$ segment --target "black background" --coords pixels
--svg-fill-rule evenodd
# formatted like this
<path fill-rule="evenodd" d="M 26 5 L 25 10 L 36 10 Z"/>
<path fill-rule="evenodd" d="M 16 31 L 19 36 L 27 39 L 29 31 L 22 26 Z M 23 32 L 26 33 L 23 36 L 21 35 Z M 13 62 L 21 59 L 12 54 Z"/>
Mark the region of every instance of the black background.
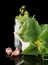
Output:
<path fill-rule="evenodd" d="M 5 64 L 6 65 L 8 64 L 9 65 L 13 64 L 13 61 L 10 61 L 10 60 L 6 58 L 5 53 L 5 48 L 9 47 L 10 46 L 13 50 L 14 48 L 14 34 L 13 36 L 14 26 L 15 22 L 14 21 L 15 16 L 19 14 L 19 10 L 18 12 L 19 8 L 23 5 L 26 5 L 26 9 L 27 9 L 31 17 L 32 16 L 35 14 L 37 16 L 35 16 L 39 23 L 40 24 L 46 24 L 44 23 L 48 24 L 48 5 L 47 1 L 45 1 L 37 0 L 39 1 L 35 0 L 37 1 L 33 0 L 18 0 L 14 1 L 16 0 L 11 1 L 7 0 L 9 1 L 1 1 L 0 4 L 1 2 L 0 9 L 0 27 L 1 25 L 0 29 L 1 27 L 0 32 L 0 60 L 2 64 L 1 65 Z"/>

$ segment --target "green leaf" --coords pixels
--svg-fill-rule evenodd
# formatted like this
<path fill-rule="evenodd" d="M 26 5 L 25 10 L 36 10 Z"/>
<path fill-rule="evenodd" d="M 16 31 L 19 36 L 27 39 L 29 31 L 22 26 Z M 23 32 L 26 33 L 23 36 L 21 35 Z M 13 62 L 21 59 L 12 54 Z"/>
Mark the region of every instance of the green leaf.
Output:
<path fill-rule="evenodd" d="M 47 29 L 48 24 L 41 24 L 41 28 L 43 31 L 46 27 Z"/>
<path fill-rule="evenodd" d="M 42 30 L 41 34 L 40 32 L 39 38 L 40 38 L 46 41 L 47 45 L 48 43 L 48 24 L 45 24 L 41 26 Z"/>
<path fill-rule="evenodd" d="M 22 52 L 21 54 L 28 55 L 38 55 L 38 51 L 37 47 L 31 45 L 28 47 L 23 51 Z"/>
<path fill-rule="evenodd" d="M 46 54 L 48 54 L 48 48 L 46 48 Z"/>
<path fill-rule="evenodd" d="M 36 41 L 38 37 L 38 35 L 39 35 L 41 31 L 41 27 L 40 26 L 36 20 L 35 18 L 28 18 L 27 22 L 27 26 L 25 27 L 27 27 L 25 32 L 23 36 L 23 37 L 29 41 L 33 42 L 33 44 L 35 40 Z"/>
<path fill-rule="evenodd" d="M 42 49 L 42 53 L 40 54 L 44 55 L 48 54 L 48 48 L 43 46 L 45 48 Z"/>

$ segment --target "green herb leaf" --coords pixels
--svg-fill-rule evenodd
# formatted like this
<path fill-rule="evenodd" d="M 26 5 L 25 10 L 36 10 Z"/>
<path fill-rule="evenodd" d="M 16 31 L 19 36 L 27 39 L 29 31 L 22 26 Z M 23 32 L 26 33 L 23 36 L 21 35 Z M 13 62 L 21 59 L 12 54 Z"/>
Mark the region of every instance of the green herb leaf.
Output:
<path fill-rule="evenodd" d="M 35 47 L 31 45 L 28 47 L 23 51 L 22 52 L 21 54 L 28 55 L 38 55 L 38 51 L 37 47 Z"/>

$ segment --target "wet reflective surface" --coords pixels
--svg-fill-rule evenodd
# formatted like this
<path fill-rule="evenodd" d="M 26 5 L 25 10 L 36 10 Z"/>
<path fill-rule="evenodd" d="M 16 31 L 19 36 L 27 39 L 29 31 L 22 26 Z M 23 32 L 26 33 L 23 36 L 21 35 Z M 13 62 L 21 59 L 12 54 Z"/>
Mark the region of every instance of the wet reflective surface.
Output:
<path fill-rule="evenodd" d="M 6 57 L 15 62 L 15 64 L 13 65 L 48 65 L 48 60 L 42 60 L 41 56 L 36 57 L 36 56 L 23 55 L 19 55 L 15 57 L 14 56 L 10 57 L 6 55 Z"/>

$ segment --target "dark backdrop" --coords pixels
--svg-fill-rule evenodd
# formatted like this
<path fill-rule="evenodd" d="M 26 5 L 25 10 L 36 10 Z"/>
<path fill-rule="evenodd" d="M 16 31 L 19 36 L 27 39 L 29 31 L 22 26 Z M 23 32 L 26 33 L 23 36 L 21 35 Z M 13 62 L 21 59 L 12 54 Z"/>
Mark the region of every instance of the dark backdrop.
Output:
<path fill-rule="evenodd" d="M 14 48 L 14 38 L 13 34 L 14 28 L 14 22 L 15 24 L 14 20 L 15 16 L 19 14 L 18 9 L 19 11 L 19 9 L 22 5 L 26 5 L 26 9 L 27 9 L 31 17 L 32 16 L 35 14 L 37 16 L 35 16 L 39 23 L 41 24 L 48 23 L 48 10 L 46 9 L 48 9 L 47 5 L 48 3 L 45 1 L 42 2 L 41 0 L 39 1 L 35 0 L 37 1 L 31 0 L 19 0 L 13 1 L 15 0 L 11 1 L 7 0 L 9 1 L 1 1 L 0 4 L 1 2 L 0 15 L 0 27 L 1 25 L 0 29 L 1 27 L 0 32 L 0 59 L 2 64 L 1 65 L 3 64 L 8 65 L 6 64 L 10 65 L 13 64 L 13 61 L 10 61 L 10 60 L 6 58 L 5 53 L 5 48 L 9 47 L 10 46 L 13 50 Z"/>

